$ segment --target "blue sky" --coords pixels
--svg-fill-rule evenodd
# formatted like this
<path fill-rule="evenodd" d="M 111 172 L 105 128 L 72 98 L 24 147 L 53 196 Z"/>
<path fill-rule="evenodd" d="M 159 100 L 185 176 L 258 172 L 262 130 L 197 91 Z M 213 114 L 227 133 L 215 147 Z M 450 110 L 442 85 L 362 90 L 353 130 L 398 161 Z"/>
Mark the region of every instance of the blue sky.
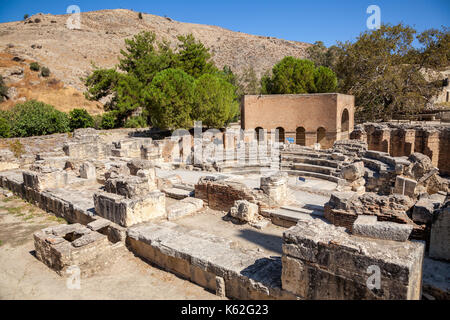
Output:
<path fill-rule="evenodd" d="M 202 0 L 153 0 L 149 1 L 101 0 L 97 1 L 57 0 L 40 0 L 34 1 L 12 0 L 0 0 L 0 22 L 22 20 L 24 13 L 34 14 L 39 12 L 57 14 L 64 14 L 68 5 L 78 5 L 82 12 L 104 9 L 124 8 L 163 16 L 166 15 L 177 21 L 216 25 L 235 31 L 312 43 L 318 40 L 324 41 L 327 46 L 334 44 L 338 41 L 353 40 L 362 32 L 367 30 L 366 21 L 369 16 L 366 12 L 368 5 L 378 5 L 381 10 L 381 22 L 394 24 L 402 22 L 412 26 L 421 31 L 430 28 L 437 28 L 450 25 L 450 0 L 429 0 L 425 1 L 415 0 L 372 0 L 368 1 L 362 0 L 306 0 L 228 0 L 224 1 Z"/>

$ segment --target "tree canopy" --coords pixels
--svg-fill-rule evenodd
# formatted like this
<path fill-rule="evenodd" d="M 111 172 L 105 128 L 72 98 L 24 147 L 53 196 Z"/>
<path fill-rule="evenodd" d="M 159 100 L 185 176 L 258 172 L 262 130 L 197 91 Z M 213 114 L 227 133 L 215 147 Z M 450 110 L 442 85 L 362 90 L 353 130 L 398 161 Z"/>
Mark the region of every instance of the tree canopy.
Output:
<path fill-rule="evenodd" d="M 263 93 L 276 94 L 297 94 L 312 93 L 333 92 L 336 88 L 337 83 L 336 76 L 332 70 L 323 66 L 316 69 L 314 64 L 311 60 L 299 59 L 288 56 L 283 59 L 273 67 L 271 76 L 267 75 L 263 76 L 261 83 Z"/>
<path fill-rule="evenodd" d="M 105 106 L 106 110 L 110 111 L 110 116 L 116 116 L 115 126 L 124 125 L 130 117 L 134 115 L 136 111 L 142 109 L 144 117 L 150 120 L 152 125 L 165 129 L 187 128 L 193 124 L 193 117 L 194 98 L 198 96 L 202 99 L 208 98 L 209 104 L 201 107 L 203 111 L 195 114 L 197 120 L 220 127 L 236 115 L 236 108 L 238 92 L 236 77 L 228 67 L 221 72 L 213 63 L 208 49 L 191 35 L 179 36 L 177 48 L 174 52 L 166 41 L 156 43 L 155 34 L 150 32 L 141 32 L 132 38 L 125 41 L 125 49 L 121 51 L 121 55 L 118 66 L 112 69 L 101 69 L 97 68 L 84 80 L 87 87 L 86 97 L 95 100 L 110 96 L 110 103 Z M 196 79 L 200 79 L 203 84 L 205 74 L 213 83 L 203 87 L 195 85 Z M 208 114 L 213 112 L 218 114 L 214 119 Z M 206 92 L 209 90 L 219 90 L 219 92 Z M 143 125 L 141 118 L 139 124 Z"/>

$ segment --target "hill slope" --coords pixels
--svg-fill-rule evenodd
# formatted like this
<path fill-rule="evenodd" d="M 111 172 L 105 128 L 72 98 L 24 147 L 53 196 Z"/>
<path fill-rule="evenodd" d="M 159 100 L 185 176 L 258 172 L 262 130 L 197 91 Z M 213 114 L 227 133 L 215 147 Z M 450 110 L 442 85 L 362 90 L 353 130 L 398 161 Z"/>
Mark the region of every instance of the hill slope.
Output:
<path fill-rule="evenodd" d="M 124 40 L 144 30 L 156 32 L 158 40 L 167 39 L 174 47 L 177 43 L 176 36 L 191 33 L 209 48 L 218 67 L 230 66 L 234 73 L 241 74 L 247 67 L 253 67 L 259 76 L 284 57 L 288 55 L 299 57 L 305 57 L 305 49 L 311 44 L 252 35 L 231 31 L 220 27 L 178 22 L 170 19 L 149 14 L 143 14 L 143 19 L 139 19 L 137 12 L 122 9 L 87 12 L 81 14 L 81 30 L 71 30 L 66 27 L 66 22 L 70 15 L 37 14 L 24 21 L 13 22 L 0 24 L 0 51 L 26 60 L 35 61 L 50 68 L 53 77 L 80 92 L 86 90 L 80 78 L 86 76 L 92 69 L 91 62 L 101 67 L 112 67 L 117 63 L 120 51 L 124 46 Z"/>

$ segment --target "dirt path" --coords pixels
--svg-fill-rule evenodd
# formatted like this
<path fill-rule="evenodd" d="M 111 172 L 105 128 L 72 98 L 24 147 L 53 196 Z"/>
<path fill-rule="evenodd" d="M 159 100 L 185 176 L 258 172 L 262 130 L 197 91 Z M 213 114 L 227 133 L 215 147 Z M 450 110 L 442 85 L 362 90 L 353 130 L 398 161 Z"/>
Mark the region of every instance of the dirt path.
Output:
<path fill-rule="evenodd" d="M 66 279 L 61 277 L 34 257 L 33 232 L 49 226 L 64 222 L 17 198 L 6 198 L 0 194 L 0 299 L 162 299 L 174 299 L 178 300 L 189 299 L 218 299 L 215 295 L 198 286 L 152 266 L 141 260 L 125 249 L 121 258 L 113 265 L 92 277 L 81 280 L 81 290 L 68 289 L 66 285 Z"/>

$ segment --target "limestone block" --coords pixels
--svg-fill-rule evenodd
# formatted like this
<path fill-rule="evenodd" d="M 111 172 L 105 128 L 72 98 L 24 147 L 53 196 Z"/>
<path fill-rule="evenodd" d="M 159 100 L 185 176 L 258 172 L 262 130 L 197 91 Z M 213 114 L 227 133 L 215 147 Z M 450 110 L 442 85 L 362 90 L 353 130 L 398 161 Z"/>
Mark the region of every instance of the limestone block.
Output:
<path fill-rule="evenodd" d="M 138 171 L 143 170 L 153 171 L 154 173 L 154 162 L 149 160 L 144 160 L 136 159 L 127 163 L 127 165 L 130 170 L 130 174 L 133 175 L 137 175 Z"/>
<path fill-rule="evenodd" d="M 240 220 L 244 222 L 250 222 L 255 220 L 258 214 L 258 209 L 259 211 L 258 205 L 249 202 L 245 200 L 237 200 L 239 201 L 235 201 L 235 205 L 230 210 L 230 214 L 231 216 Z"/>
<path fill-rule="evenodd" d="M 260 182 L 260 187 L 266 195 L 277 204 L 281 205 L 285 203 L 287 198 L 287 186 L 288 176 L 286 172 L 278 172 L 274 174 L 266 177 L 261 177 Z"/>
<path fill-rule="evenodd" d="M 435 209 L 436 203 L 432 199 L 426 198 L 421 198 L 415 205 L 413 209 L 412 217 L 414 222 L 423 223 L 431 223 Z"/>
<path fill-rule="evenodd" d="M 430 242 L 430 251 L 429 255 L 433 258 L 446 260 L 450 260 L 450 201 L 447 201 L 445 205 L 437 212 L 437 216 L 435 220 L 432 225 L 431 231 Z"/>
<path fill-rule="evenodd" d="M 197 212 L 203 208 L 203 200 L 199 199 L 188 197 L 174 204 L 167 209 L 168 220 L 175 220 L 180 218 Z"/>
<path fill-rule="evenodd" d="M 318 219 L 306 221 L 301 221 L 295 226 L 285 231 L 283 237 L 284 241 L 282 263 L 282 289 L 289 291 L 305 299 L 335 299 L 350 300 L 373 299 L 421 299 L 422 266 L 425 247 L 424 243 L 413 241 L 399 242 L 374 239 L 370 241 L 364 238 L 348 234 L 344 228 L 336 227 Z M 369 278 L 373 274 L 374 269 L 379 271 L 380 287 L 376 289 L 369 287 L 368 283 L 373 284 Z"/>
<path fill-rule="evenodd" d="M 94 199 L 95 211 L 97 215 L 110 220 L 124 227 L 128 227 L 140 223 L 149 221 L 154 219 L 166 217 L 165 198 L 164 194 L 158 191 L 154 191 L 141 197 L 136 197 L 132 199 L 125 198 L 124 196 L 102 192 L 94 194 Z"/>
<path fill-rule="evenodd" d="M 60 188 L 65 187 L 68 183 L 68 176 L 67 172 L 60 170 L 48 168 L 42 168 L 40 172 L 27 171 L 23 171 L 23 176 L 24 186 L 33 189 L 37 191 L 42 191 L 48 189 Z"/>
<path fill-rule="evenodd" d="M 341 177 L 351 182 L 355 181 L 363 177 L 365 171 L 364 166 L 364 162 L 360 161 L 347 166 L 342 168 L 341 171 Z"/>
<path fill-rule="evenodd" d="M 80 167 L 80 177 L 84 179 L 93 180 L 97 179 L 96 178 L 96 169 L 94 165 L 90 162 L 84 162 Z"/>
<path fill-rule="evenodd" d="M 398 241 L 403 242 L 408 240 L 411 233 L 413 229 L 413 226 L 409 224 L 402 224 L 391 222 L 381 222 L 377 221 L 377 216 L 359 215 L 355 221 L 353 225 L 353 234 L 355 235 L 372 238 L 379 239 Z"/>
<path fill-rule="evenodd" d="M 88 276 L 102 268 L 112 260 L 115 256 L 113 253 L 113 248 L 106 236 L 77 223 L 70 225 L 60 225 L 46 228 L 34 234 L 34 243 L 37 258 L 49 267 L 55 270 L 59 275 L 64 276 L 69 268 L 75 266 L 79 268 L 82 276 Z"/>
<path fill-rule="evenodd" d="M 125 197 L 131 199 L 135 197 L 139 197 L 144 196 L 150 192 L 157 190 L 156 182 L 153 177 L 154 171 L 152 172 L 144 170 L 139 170 L 139 176 L 119 176 L 115 178 L 109 178 L 105 183 L 105 190 L 110 193 L 114 193 Z"/>

